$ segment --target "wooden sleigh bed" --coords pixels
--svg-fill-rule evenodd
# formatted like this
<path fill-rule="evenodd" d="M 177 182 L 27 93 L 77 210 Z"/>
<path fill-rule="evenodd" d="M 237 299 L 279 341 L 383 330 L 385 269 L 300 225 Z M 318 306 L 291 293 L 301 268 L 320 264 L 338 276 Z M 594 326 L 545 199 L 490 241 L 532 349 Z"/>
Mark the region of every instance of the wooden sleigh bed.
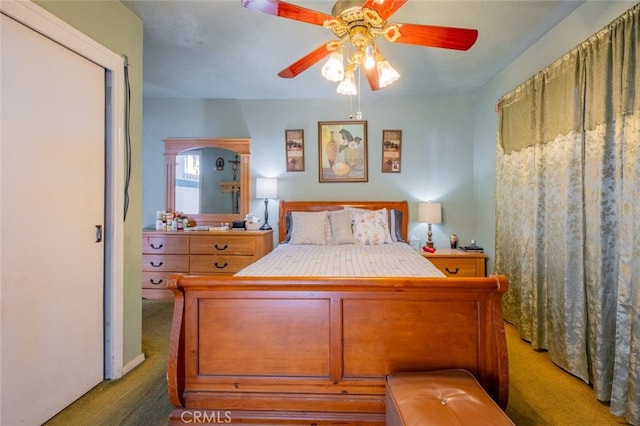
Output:
<path fill-rule="evenodd" d="M 195 276 L 173 275 L 169 286 L 176 296 L 169 351 L 167 379 L 170 399 L 175 406 L 169 424 L 182 424 L 186 422 L 276 425 L 293 424 L 323 425 L 328 424 L 385 424 L 385 376 L 394 372 L 462 368 L 471 372 L 487 392 L 502 408 L 506 407 L 508 396 L 508 365 L 500 296 L 507 290 L 507 279 L 501 276 L 479 278 L 403 277 L 389 278 L 337 277 Z M 280 207 L 280 242 L 286 237 L 286 214 L 295 211 L 317 211 L 342 208 L 345 204 L 370 209 L 399 209 L 403 211 L 402 229 L 406 238 L 408 215 L 407 202 L 334 203 L 283 202 Z"/>

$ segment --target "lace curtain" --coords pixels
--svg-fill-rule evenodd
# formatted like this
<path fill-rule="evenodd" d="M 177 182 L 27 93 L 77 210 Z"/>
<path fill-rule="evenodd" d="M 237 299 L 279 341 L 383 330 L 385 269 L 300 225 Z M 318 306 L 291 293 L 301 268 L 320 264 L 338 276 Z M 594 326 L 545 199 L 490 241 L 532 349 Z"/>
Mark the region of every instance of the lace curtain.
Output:
<path fill-rule="evenodd" d="M 553 362 L 591 384 L 598 400 L 611 401 L 611 413 L 625 417 L 631 424 L 640 424 L 640 62 L 640 5 L 636 5 L 617 20 L 515 90 L 501 99 L 496 169 L 496 239 L 495 272 L 509 276 L 510 288 L 504 298 L 505 319 L 517 327 L 522 337 L 538 349 L 547 349 Z"/>

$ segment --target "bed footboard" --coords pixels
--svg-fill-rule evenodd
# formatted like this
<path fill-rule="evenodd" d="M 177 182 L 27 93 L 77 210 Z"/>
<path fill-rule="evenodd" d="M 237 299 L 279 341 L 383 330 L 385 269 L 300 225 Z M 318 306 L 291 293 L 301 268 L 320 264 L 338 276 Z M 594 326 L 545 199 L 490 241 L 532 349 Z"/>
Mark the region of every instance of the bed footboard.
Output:
<path fill-rule="evenodd" d="M 176 297 L 168 362 L 168 384 L 171 401 L 176 407 L 171 417 L 171 425 L 185 422 L 247 424 L 385 424 L 385 376 L 392 372 L 463 368 L 471 372 L 494 400 L 505 409 L 508 397 L 508 364 L 501 305 L 502 294 L 507 290 L 507 279 L 501 276 L 482 278 L 341 279 L 292 279 L 249 277 L 203 277 L 174 275 L 169 285 Z"/>

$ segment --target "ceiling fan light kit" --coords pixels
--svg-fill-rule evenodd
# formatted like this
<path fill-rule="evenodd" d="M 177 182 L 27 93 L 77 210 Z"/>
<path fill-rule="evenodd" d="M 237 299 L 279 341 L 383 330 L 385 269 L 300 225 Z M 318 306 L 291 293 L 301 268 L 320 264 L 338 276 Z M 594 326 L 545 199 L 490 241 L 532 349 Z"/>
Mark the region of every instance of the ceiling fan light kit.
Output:
<path fill-rule="evenodd" d="M 460 50 L 467 50 L 476 42 L 478 35 L 477 30 L 471 29 L 414 24 L 388 24 L 386 20 L 409 0 L 339 0 L 333 5 L 332 16 L 278 0 L 241 0 L 242 6 L 248 9 L 324 27 L 330 29 L 337 38 L 317 48 L 277 74 L 284 78 L 293 78 L 323 59 L 329 57 L 321 71 L 322 76 L 331 81 L 338 82 L 337 93 L 352 95 L 357 94 L 354 74 L 361 66 L 372 90 L 377 90 L 387 87 L 399 79 L 400 75 L 380 53 L 375 40 L 381 36 L 388 42 Z"/>

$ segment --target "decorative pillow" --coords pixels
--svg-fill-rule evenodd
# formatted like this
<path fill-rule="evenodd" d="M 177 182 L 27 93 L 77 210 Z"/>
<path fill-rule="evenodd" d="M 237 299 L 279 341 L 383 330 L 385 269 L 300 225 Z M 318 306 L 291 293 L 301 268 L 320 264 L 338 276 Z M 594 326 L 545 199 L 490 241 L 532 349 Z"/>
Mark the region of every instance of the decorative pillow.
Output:
<path fill-rule="evenodd" d="M 351 213 L 347 210 L 339 210 L 335 211 L 330 211 L 328 215 L 331 231 L 331 238 L 329 241 L 333 244 L 351 244 L 355 243 L 353 235 Z"/>
<path fill-rule="evenodd" d="M 395 214 L 395 210 L 390 210 L 388 213 L 388 228 L 390 232 L 392 242 L 396 242 L 397 240 L 396 230 L 395 221 L 396 223 Z"/>
<path fill-rule="evenodd" d="M 292 230 L 292 216 L 291 212 L 290 212 L 286 214 L 285 218 L 286 234 L 285 239 L 280 243 L 289 243 L 291 238 Z"/>
<path fill-rule="evenodd" d="M 371 211 L 367 210 L 365 211 L 353 209 L 351 211 L 353 223 L 353 233 L 356 243 L 375 245 L 379 245 L 393 242 L 388 227 L 388 213 L 386 209 Z"/>
<path fill-rule="evenodd" d="M 288 243 L 293 245 L 300 244 L 317 244 L 322 245 L 327 243 L 328 214 L 325 210 L 320 212 L 292 212 L 291 223 L 291 237 Z"/>
<path fill-rule="evenodd" d="M 403 212 L 397 209 L 389 210 L 389 228 L 392 240 L 392 241 L 397 242 L 405 242 L 403 238 L 402 232 L 402 228 Z"/>

